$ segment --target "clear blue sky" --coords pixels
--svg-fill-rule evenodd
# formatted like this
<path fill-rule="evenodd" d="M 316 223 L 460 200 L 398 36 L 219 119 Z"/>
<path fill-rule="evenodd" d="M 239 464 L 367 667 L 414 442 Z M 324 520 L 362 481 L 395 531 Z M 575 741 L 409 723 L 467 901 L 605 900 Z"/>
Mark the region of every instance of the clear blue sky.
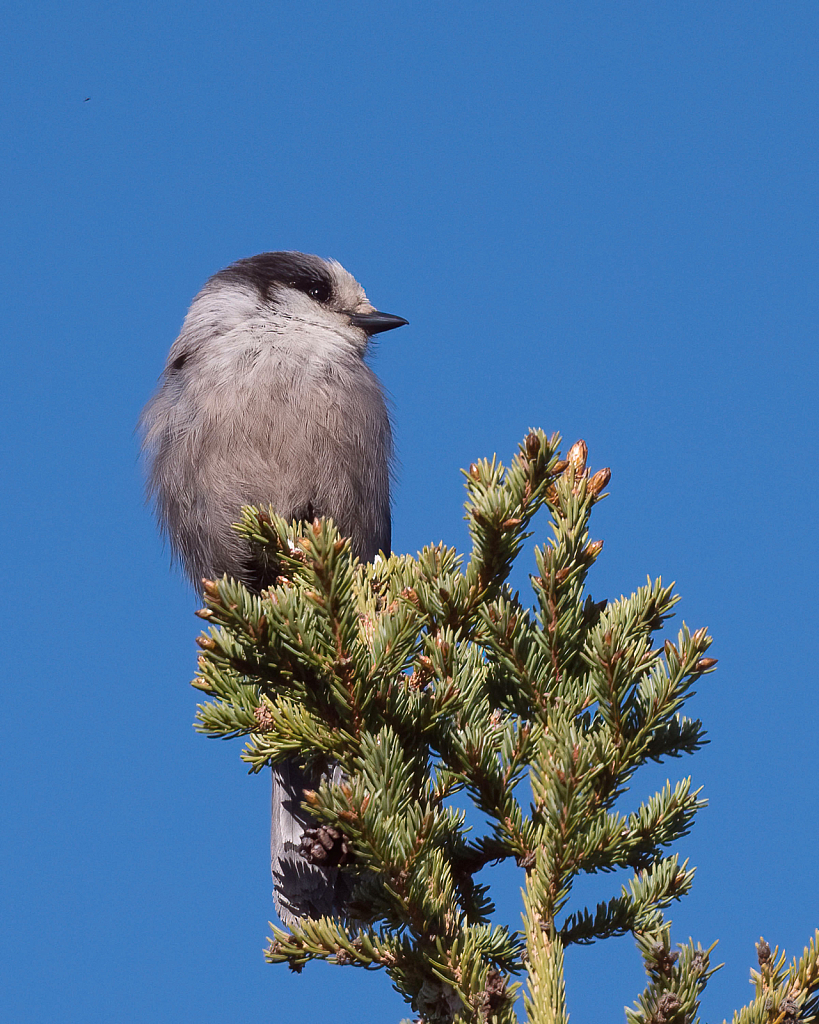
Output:
<path fill-rule="evenodd" d="M 747 980 L 759 934 L 798 953 L 819 923 L 817 737 L 817 142 L 819 10 L 814 2 L 459 2 L 71 3 L 12 0 L 2 26 L 2 394 L 5 725 L 2 758 L 0 1017 L 14 1022 L 396 1022 L 406 1011 L 384 975 L 316 965 L 298 976 L 264 964 L 261 952 L 272 910 L 267 857 L 268 779 L 245 776 L 237 743 L 209 742 L 193 733 L 196 599 L 172 570 L 145 508 L 133 428 L 193 294 L 223 264 L 266 249 L 299 249 L 337 258 L 361 280 L 377 306 L 407 317 L 411 326 L 384 336 L 373 363 L 392 395 L 400 465 L 394 503 L 394 549 L 409 552 L 438 539 L 465 546 L 460 467 L 495 451 L 506 458 L 531 424 L 589 442 L 591 465 L 612 467 L 611 494 L 592 522 L 606 546 L 592 580 L 595 598 L 629 592 L 650 574 L 677 580 L 686 622 L 711 628 L 720 671 L 704 680 L 694 705 L 713 741 L 700 755 L 636 778 L 635 794 L 690 772 L 712 802 L 681 849 L 699 868 L 693 896 L 672 911 L 675 939 L 719 940 L 726 967 L 710 984 L 703 1017 L 716 1022 L 751 996 Z M 568 954 L 569 1004 L 575 1021 L 618 1020 L 644 982 L 630 938 Z M 504 878 L 502 909 L 517 924 L 516 879 Z M 620 888 L 611 875 L 588 887 L 596 900 Z"/>

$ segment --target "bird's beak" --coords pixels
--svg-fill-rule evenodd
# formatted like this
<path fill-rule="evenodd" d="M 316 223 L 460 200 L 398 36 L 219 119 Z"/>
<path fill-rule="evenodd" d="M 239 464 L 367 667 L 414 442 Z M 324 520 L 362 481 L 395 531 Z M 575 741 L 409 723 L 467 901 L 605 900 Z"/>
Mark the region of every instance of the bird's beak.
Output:
<path fill-rule="evenodd" d="M 407 320 L 402 317 L 374 310 L 372 313 L 362 314 L 352 314 L 350 318 L 352 324 L 364 330 L 366 334 L 371 335 L 384 332 L 408 324 Z"/>

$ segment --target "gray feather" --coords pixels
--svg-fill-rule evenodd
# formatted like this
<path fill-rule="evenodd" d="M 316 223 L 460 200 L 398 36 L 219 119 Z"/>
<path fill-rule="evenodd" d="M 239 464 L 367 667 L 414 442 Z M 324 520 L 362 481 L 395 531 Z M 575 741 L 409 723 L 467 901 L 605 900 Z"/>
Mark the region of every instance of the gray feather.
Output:
<path fill-rule="evenodd" d="M 303 770 L 293 760 L 273 767 L 271 831 L 271 863 L 274 881 L 274 902 L 281 921 L 288 926 L 304 916 L 340 915 L 352 889 L 346 877 L 336 868 L 322 868 L 309 863 L 297 852 L 304 830 L 315 825 L 315 820 L 301 808 L 304 789 L 315 788 L 320 780 Z M 341 771 L 337 767 L 333 772 L 333 782 L 341 782 Z"/>

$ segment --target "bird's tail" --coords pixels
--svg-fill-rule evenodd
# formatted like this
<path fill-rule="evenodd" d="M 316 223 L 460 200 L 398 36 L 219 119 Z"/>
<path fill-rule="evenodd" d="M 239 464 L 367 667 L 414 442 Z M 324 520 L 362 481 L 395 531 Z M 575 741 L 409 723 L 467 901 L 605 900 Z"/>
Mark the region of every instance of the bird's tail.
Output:
<path fill-rule="evenodd" d="M 301 768 L 297 762 L 291 760 L 274 766 L 272 773 L 271 854 L 271 868 L 274 884 L 273 896 L 277 913 L 283 924 L 290 926 L 303 917 L 318 917 L 323 915 L 344 916 L 344 903 L 349 897 L 351 888 L 348 881 L 337 867 L 320 867 L 310 863 L 298 852 L 304 830 L 315 826 L 315 820 L 302 809 L 303 790 L 316 788 L 320 779 Z"/>

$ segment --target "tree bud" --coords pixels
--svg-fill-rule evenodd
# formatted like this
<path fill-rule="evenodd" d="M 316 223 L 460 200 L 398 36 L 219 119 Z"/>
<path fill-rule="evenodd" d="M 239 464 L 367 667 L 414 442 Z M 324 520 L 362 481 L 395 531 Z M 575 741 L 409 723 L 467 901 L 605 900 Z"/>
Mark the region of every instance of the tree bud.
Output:
<path fill-rule="evenodd" d="M 530 431 L 525 440 L 526 453 L 530 460 L 534 460 L 540 452 L 540 440 L 537 434 Z"/>
<path fill-rule="evenodd" d="M 267 732 L 271 730 L 274 722 L 272 713 L 268 707 L 264 704 L 260 704 L 255 708 L 253 713 L 258 725 L 260 732 Z"/>
<path fill-rule="evenodd" d="M 594 474 L 588 484 L 588 489 L 594 496 L 598 496 L 608 484 L 611 478 L 611 472 L 610 468 L 603 468 Z"/>
<path fill-rule="evenodd" d="M 212 637 L 198 636 L 195 642 L 204 650 L 214 650 L 217 646 L 216 642 Z"/>
<path fill-rule="evenodd" d="M 577 475 L 581 474 L 585 470 L 588 453 L 588 449 L 584 440 L 579 439 L 572 447 L 567 454 L 567 459 L 573 466 Z"/>
<path fill-rule="evenodd" d="M 472 479 L 476 481 L 480 481 L 480 473 L 477 464 L 471 462 L 469 469 L 469 474 Z"/>
<path fill-rule="evenodd" d="M 714 667 L 717 663 L 719 659 L 711 658 L 700 658 L 695 667 L 697 671 L 703 672 Z"/>

